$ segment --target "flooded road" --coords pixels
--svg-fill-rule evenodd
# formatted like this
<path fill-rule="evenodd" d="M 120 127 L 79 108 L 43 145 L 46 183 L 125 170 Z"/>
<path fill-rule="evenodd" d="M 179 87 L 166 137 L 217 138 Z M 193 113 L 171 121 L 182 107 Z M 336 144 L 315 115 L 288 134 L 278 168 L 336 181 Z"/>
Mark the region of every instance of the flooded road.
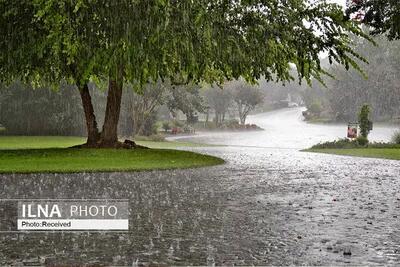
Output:
<path fill-rule="evenodd" d="M 107 265 L 136 266 L 152 264 L 181 265 L 400 265 L 400 162 L 390 160 L 359 158 L 299 152 L 299 148 L 305 148 L 318 141 L 343 136 L 346 129 L 340 126 L 309 125 L 299 119 L 300 109 L 290 109 L 252 116 L 250 120 L 265 128 L 264 132 L 203 134 L 193 139 L 227 146 L 203 147 L 190 149 L 224 158 L 228 163 L 215 167 L 186 170 L 131 173 L 0 175 L 0 198 L 105 198 L 130 199 L 130 231 L 126 233 L 0 233 L 0 265 L 21 265 L 25 261 L 39 256 L 38 262 L 49 265 Z M 372 138 L 376 140 L 387 140 L 395 129 L 388 127 L 375 127 Z"/>
<path fill-rule="evenodd" d="M 191 141 L 215 144 L 269 148 L 286 148 L 303 149 L 308 148 L 317 143 L 327 141 L 332 141 L 337 139 L 346 137 L 347 131 L 347 124 L 311 124 L 303 121 L 302 112 L 303 108 L 288 108 L 250 116 L 246 122 L 251 124 L 253 123 L 264 129 L 264 131 L 237 132 L 203 133 L 199 134 Z M 393 134 L 398 128 L 392 125 L 386 125 L 377 123 L 374 127 L 369 136 L 370 141 L 374 141 L 378 142 L 385 141 L 390 141 Z"/>

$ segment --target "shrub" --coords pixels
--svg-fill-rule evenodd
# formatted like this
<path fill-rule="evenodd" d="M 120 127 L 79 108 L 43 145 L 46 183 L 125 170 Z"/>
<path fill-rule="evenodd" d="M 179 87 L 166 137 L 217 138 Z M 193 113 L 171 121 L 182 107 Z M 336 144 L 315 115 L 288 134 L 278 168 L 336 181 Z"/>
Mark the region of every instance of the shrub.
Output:
<path fill-rule="evenodd" d="M 178 120 L 174 120 L 172 124 L 174 128 L 175 127 L 182 128 L 184 125 L 184 123 Z"/>
<path fill-rule="evenodd" d="M 322 106 L 320 102 L 319 101 L 315 101 L 309 106 L 308 111 L 311 112 L 312 114 L 319 115 L 322 111 Z"/>
<path fill-rule="evenodd" d="M 359 146 L 366 146 L 369 142 L 367 138 L 363 136 L 358 136 L 360 137 L 357 137 L 356 141 Z"/>
<path fill-rule="evenodd" d="M 393 135 L 392 138 L 392 142 L 396 144 L 400 144 L 400 131 L 396 131 Z"/>
<path fill-rule="evenodd" d="M 339 139 L 334 141 L 330 141 L 322 143 L 312 146 L 312 149 L 316 149 L 335 148 L 356 148 L 358 145 L 359 144 L 355 141 L 351 141 L 350 139 L 344 138 L 346 139 Z"/>
<path fill-rule="evenodd" d="M 234 119 L 230 120 L 228 120 L 223 123 L 226 128 L 229 129 L 234 130 L 240 128 L 240 125 L 238 120 Z"/>
<path fill-rule="evenodd" d="M 187 124 L 187 126 L 186 124 L 183 128 L 183 131 L 186 133 L 194 133 L 194 128 L 191 126 Z"/>
<path fill-rule="evenodd" d="M 370 127 L 371 123 L 369 119 L 370 108 L 369 105 L 365 104 L 364 104 L 361 109 L 359 114 L 358 115 L 358 121 L 360 129 L 360 133 L 362 137 L 367 138 L 370 131 Z"/>

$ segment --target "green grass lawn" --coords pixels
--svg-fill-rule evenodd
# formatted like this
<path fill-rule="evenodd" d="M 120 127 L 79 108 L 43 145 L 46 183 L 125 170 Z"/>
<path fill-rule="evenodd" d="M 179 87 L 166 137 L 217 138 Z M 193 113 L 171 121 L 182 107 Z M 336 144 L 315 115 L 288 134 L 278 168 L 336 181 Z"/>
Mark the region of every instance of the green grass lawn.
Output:
<path fill-rule="evenodd" d="M 186 146 L 199 146 L 199 144 L 172 142 L 164 142 L 138 141 L 139 144 L 154 148 L 154 149 L 136 149 L 131 150 L 123 149 L 67 149 L 68 147 L 82 143 L 86 140 L 80 137 L 42 137 L 10 136 L 0 136 L 0 173 L 5 173 L 70 172 L 131 171 L 162 169 L 169 169 L 199 167 L 215 165 L 224 163 L 224 161 L 216 157 L 185 151 L 166 149 L 170 148 Z"/>
<path fill-rule="evenodd" d="M 400 149 L 398 148 L 349 148 L 337 149 L 326 148 L 322 149 L 308 149 L 303 151 L 312 152 L 323 153 L 340 155 L 353 156 L 361 157 L 378 158 L 391 159 L 396 160 L 400 160 Z"/>
<path fill-rule="evenodd" d="M 9 149 L 31 149 L 54 148 L 67 148 L 76 145 L 84 143 L 87 139 L 83 137 L 55 136 L 0 136 L 0 150 Z M 206 146 L 208 145 L 194 143 L 184 142 L 162 141 L 134 141 L 138 144 L 152 148 L 166 148 L 170 149 L 180 147 L 193 147 Z"/>

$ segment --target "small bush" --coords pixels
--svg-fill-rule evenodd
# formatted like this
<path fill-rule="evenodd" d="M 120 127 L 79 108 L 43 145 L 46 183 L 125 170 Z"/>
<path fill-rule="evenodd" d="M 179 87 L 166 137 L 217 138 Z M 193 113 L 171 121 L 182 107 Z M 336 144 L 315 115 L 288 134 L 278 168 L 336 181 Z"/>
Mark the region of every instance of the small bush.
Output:
<path fill-rule="evenodd" d="M 317 149 L 336 148 L 356 148 L 358 145 L 358 143 L 349 139 L 345 138 L 346 139 L 339 139 L 334 141 L 330 141 L 318 144 L 313 146 L 312 149 Z"/>
<path fill-rule="evenodd" d="M 340 139 L 338 140 L 321 143 L 318 144 L 311 147 L 311 149 L 344 149 L 349 148 L 347 149 L 356 148 L 367 148 L 365 147 L 371 148 L 396 149 L 400 149 L 400 144 L 377 142 L 375 142 L 369 143 L 368 139 L 362 137 L 358 137 L 357 139 L 353 141 L 349 139 Z"/>
<path fill-rule="evenodd" d="M 369 142 L 367 138 L 363 136 L 359 136 L 356 140 L 357 144 L 360 146 L 366 146 Z"/>
<path fill-rule="evenodd" d="M 396 131 L 393 135 L 392 138 L 392 142 L 396 144 L 400 144 L 400 131 Z"/>
<path fill-rule="evenodd" d="M 223 125 L 226 126 L 227 129 L 235 129 L 240 128 L 240 125 L 238 120 L 236 119 L 231 119 L 233 120 L 228 120 L 223 122 Z"/>
<path fill-rule="evenodd" d="M 381 142 L 372 142 L 374 143 L 369 143 L 368 146 L 370 148 L 394 148 L 398 149 L 400 148 L 400 144 L 387 143 Z"/>

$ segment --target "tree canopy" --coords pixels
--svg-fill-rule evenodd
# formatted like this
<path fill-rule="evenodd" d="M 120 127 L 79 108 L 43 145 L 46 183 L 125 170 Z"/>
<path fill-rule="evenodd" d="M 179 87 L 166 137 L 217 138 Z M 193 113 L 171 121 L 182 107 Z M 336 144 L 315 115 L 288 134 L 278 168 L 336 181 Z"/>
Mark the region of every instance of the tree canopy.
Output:
<path fill-rule="evenodd" d="M 210 83 L 242 78 L 251 82 L 263 76 L 268 80 L 286 81 L 294 79 L 290 74 L 291 65 L 296 65 L 299 78 L 305 78 L 308 82 L 313 77 L 320 79 L 325 72 L 320 66 L 319 54 L 327 51 L 330 61 L 335 61 L 347 68 L 351 65 L 357 68 L 356 58 L 363 59 L 352 50 L 350 33 L 367 38 L 355 22 L 346 18 L 341 6 L 320 1 L 296 0 L 254 0 L 246 1 L 224 0 L 118 0 L 112 1 L 102 0 L 0 0 L 1 13 L 0 22 L 2 38 L 0 42 L 0 80 L 4 82 L 20 79 L 37 86 L 44 84 L 59 84 L 61 79 L 77 85 L 80 91 L 86 117 L 89 136 L 96 142 L 103 140 L 110 144 L 117 141 L 117 126 L 120 110 L 123 82 L 128 81 L 139 91 L 146 83 L 167 79 L 179 84 L 206 82 Z M 91 108 L 91 101 L 86 82 L 109 78 L 109 87 L 105 120 L 100 136 L 97 132 L 97 124 Z"/>
<path fill-rule="evenodd" d="M 400 2 L 397 0 L 352 0 L 347 11 L 347 15 L 354 15 L 364 23 L 372 27 L 371 34 L 386 34 L 390 40 L 396 39 L 400 39 Z"/>

